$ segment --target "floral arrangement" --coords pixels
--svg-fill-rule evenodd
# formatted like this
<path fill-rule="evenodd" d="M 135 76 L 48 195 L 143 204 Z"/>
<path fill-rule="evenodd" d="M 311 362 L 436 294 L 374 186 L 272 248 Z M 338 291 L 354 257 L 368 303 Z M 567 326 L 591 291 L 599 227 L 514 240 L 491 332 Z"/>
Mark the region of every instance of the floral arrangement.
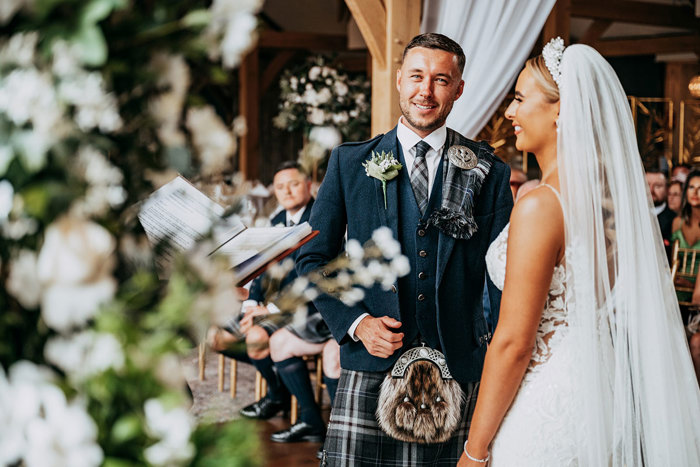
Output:
<path fill-rule="evenodd" d="M 259 465 L 256 431 L 240 423 L 222 426 L 197 422 L 188 411 L 190 402 L 180 361 L 201 339 L 209 323 L 217 323 L 236 301 L 230 286 L 235 279 L 227 267 L 195 251 L 180 260 L 168 282 L 160 281 L 155 273 L 150 248 L 135 218 L 136 204 L 176 171 L 203 174 L 202 181 L 228 171 L 236 149 L 235 135 L 243 125 L 224 110 L 228 106 L 209 97 L 214 87 L 224 92 L 231 87 L 227 71 L 253 43 L 259 0 L 167 2 L 130 2 L 126 0 L 8 0 L 0 5 L 0 296 L 0 464 L 33 466 L 198 465 Z"/>
<path fill-rule="evenodd" d="M 339 130 L 344 140 L 355 141 L 367 139 L 370 121 L 369 82 L 362 74 L 352 78 L 342 70 L 329 65 L 329 60 L 321 55 L 310 58 L 298 68 L 285 71 L 280 81 L 281 90 L 279 112 L 274 121 L 276 126 L 289 131 L 302 130 L 307 134 L 315 127 L 333 127 Z M 321 135 L 321 144 L 328 140 L 327 136 Z"/>
<path fill-rule="evenodd" d="M 255 428 L 241 421 L 221 425 L 195 420 L 188 410 L 190 402 L 181 361 L 202 340 L 210 324 L 223 323 L 236 308 L 235 279 L 227 264 L 205 256 L 212 249 L 205 245 L 177 258 L 168 281 L 158 279 L 151 249 L 136 219 L 139 202 L 177 172 L 200 175 L 199 184 L 220 180 L 230 169 L 230 158 L 236 152 L 235 135 L 246 127 L 216 96 L 226 97 L 232 86 L 227 71 L 254 42 L 255 15 L 261 0 L 212 0 L 130 2 L 126 0 L 11 0 L 0 2 L 0 310 L 0 464 L 25 466 L 222 465 L 262 465 Z M 232 175 L 224 190 L 219 183 L 209 194 L 235 201 L 238 179 Z M 312 292 L 297 290 L 300 295 L 308 299 Z"/>

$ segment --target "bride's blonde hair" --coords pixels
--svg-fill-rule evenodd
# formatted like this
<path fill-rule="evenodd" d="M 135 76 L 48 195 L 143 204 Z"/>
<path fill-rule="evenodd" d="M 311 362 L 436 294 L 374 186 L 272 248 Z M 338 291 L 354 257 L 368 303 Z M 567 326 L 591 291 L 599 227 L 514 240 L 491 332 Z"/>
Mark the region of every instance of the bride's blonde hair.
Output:
<path fill-rule="evenodd" d="M 554 103 L 559 101 L 559 89 L 546 66 L 542 55 L 526 60 L 525 68 L 529 70 L 540 88 L 549 102 Z"/>

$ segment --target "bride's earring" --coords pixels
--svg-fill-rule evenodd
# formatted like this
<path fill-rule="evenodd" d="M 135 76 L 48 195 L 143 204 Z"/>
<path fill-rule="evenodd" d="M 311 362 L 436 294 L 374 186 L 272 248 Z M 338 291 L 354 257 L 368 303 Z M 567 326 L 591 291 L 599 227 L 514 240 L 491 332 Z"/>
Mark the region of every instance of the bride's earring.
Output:
<path fill-rule="evenodd" d="M 559 132 L 559 119 L 558 117 L 555 121 L 556 131 L 558 134 Z"/>

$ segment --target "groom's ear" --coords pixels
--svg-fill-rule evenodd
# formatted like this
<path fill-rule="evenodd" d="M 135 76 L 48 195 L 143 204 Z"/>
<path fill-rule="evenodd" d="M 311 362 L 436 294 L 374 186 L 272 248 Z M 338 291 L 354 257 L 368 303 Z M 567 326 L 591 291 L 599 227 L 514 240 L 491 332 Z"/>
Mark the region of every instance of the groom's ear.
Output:
<path fill-rule="evenodd" d="M 460 80 L 460 82 L 458 86 L 457 92 L 456 92 L 454 100 L 456 101 L 462 95 L 465 83 L 464 80 Z"/>
<path fill-rule="evenodd" d="M 396 90 L 400 92 L 401 74 L 401 68 L 399 68 L 397 69 L 396 82 Z"/>

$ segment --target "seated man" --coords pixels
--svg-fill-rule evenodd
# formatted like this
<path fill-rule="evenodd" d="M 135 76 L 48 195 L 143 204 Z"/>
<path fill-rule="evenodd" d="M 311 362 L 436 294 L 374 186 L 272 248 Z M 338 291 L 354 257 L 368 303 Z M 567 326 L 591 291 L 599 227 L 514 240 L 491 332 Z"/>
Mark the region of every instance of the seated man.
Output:
<path fill-rule="evenodd" d="M 235 359 L 252 363 L 268 383 L 268 393 L 264 398 L 243 408 L 240 413 L 246 417 L 264 419 L 272 417 L 288 406 L 290 398 L 287 390 L 278 375 L 270 356 L 269 342 L 271 335 L 283 327 L 282 322 L 275 313 L 279 311 L 275 305 L 267 302 L 266 296 L 272 280 L 268 274 L 262 274 L 251 283 L 249 299 L 243 302 L 241 316 L 223 328 L 214 328 L 209 331 L 209 344 L 212 349 Z M 272 219 L 272 225 L 295 225 L 308 220 L 313 202 L 310 192 L 311 183 L 295 162 L 286 162 L 279 167 L 275 173 L 273 181 L 275 195 L 279 203 L 285 209 Z M 308 319 L 303 326 L 286 326 L 285 331 L 298 338 L 303 342 L 308 341 L 314 344 L 327 341 L 330 337 L 330 333 L 313 305 L 309 304 Z M 271 284 L 275 292 L 282 289 L 297 277 L 293 268 L 280 282 Z M 246 353 L 234 349 L 244 341 L 246 345 Z M 295 394 L 299 400 L 305 399 L 305 394 Z M 294 260 L 296 252 L 289 256 Z M 261 319 L 262 315 L 271 315 Z"/>

